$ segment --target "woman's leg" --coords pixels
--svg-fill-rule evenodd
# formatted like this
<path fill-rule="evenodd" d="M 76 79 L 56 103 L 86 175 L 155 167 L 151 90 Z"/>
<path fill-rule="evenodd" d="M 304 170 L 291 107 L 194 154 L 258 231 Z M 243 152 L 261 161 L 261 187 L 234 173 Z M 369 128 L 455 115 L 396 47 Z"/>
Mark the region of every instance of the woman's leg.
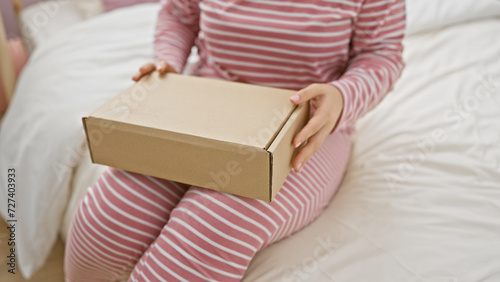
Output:
<path fill-rule="evenodd" d="M 169 218 L 171 211 L 177 204 L 189 186 L 187 185 L 110 168 L 105 173 L 93 187 L 91 187 L 79 204 L 74 217 L 66 246 L 65 257 L 65 269 L 66 281 L 113 281 L 127 277 L 142 254 L 157 237 Z"/>
<path fill-rule="evenodd" d="M 272 203 L 227 194 L 191 186 L 172 213 L 170 219 L 161 232 L 158 238 L 143 255 L 131 275 L 131 281 L 204 281 L 208 280 L 223 281 L 239 281 L 243 276 L 251 260 L 257 252 L 267 245 L 295 232 L 312 222 L 328 204 L 339 186 L 348 160 L 350 145 L 350 135 L 342 132 L 329 136 L 320 150 L 311 159 L 300 174 L 291 172 L 283 186 Z"/>

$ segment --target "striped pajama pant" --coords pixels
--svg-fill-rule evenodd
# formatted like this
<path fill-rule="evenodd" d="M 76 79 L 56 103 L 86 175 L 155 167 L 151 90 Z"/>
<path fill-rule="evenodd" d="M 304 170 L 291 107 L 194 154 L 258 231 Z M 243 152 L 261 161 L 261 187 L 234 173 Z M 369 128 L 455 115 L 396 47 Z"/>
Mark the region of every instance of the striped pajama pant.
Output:
<path fill-rule="evenodd" d="M 72 222 L 65 253 L 65 269 L 66 281 L 114 281 L 127 278 L 131 281 L 237 281 L 241 280 L 250 262 L 257 252 L 266 246 L 296 232 L 313 221 L 326 207 L 339 186 L 349 157 L 350 147 L 350 135 L 342 130 L 329 136 L 321 148 L 309 161 L 300 173 L 291 172 L 272 203 L 232 195 L 206 189 L 110 168 L 88 192 L 81 201 Z"/>

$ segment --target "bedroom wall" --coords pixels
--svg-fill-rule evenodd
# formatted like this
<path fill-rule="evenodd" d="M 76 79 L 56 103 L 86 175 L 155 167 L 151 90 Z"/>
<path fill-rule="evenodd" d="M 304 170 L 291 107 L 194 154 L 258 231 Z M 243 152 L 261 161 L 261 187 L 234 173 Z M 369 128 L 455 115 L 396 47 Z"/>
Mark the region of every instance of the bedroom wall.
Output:
<path fill-rule="evenodd" d="M 1 12 L 7 34 L 9 38 L 11 38 L 19 36 L 17 21 L 15 15 L 14 10 L 11 4 L 11 0 L 1 0 L 0 3 L 0 12 Z M 37 2 L 40 2 L 44 0 L 23 0 L 22 2 L 24 7 L 26 7 Z"/>

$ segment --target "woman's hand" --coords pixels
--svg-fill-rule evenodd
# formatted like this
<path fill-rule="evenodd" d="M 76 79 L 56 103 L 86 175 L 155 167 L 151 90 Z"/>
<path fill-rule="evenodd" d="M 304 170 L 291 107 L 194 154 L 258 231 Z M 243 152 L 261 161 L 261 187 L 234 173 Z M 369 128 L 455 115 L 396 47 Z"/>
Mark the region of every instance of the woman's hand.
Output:
<path fill-rule="evenodd" d="M 160 61 L 156 67 L 154 63 L 147 63 L 142 66 L 139 70 L 132 78 L 134 81 L 138 81 L 144 76 L 156 70 L 161 74 L 168 73 L 178 73 L 173 67 L 166 62 L 164 61 Z"/>
<path fill-rule="evenodd" d="M 310 101 L 316 110 L 308 122 L 300 132 L 295 137 L 292 144 L 297 148 L 306 141 L 308 142 L 298 153 L 292 163 L 292 165 L 296 172 L 300 172 L 304 165 L 310 158 L 322 145 L 325 140 L 335 127 L 342 112 L 343 106 L 343 98 L 341 93 L 335 86 L 328 84 L 311 84 L 290 97 L 290 101 L 294 104 L 302 104 Z"/>

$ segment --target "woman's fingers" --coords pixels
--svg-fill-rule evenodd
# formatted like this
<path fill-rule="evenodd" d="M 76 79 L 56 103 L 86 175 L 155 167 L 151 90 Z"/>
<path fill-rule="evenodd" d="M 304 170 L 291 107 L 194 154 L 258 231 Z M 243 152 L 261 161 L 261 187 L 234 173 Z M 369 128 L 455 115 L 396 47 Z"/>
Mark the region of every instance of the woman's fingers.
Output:
<path fill-rule="evenodd" d="M 292 144 L 293 142 L 294 147 L 299 147 L 304 141 L 308 139 L 318 132 L 325 125 L 327 121 L 325 117 L 316 113 L 315 113 L 307 123 L 294 138 Z"/>
<path fill-rule="evenodd" d="M 299 152 L 294 159 L 292 163 L 293 168 L 296 172 L 300 172 L 304 166 L 307 162 L 312 156 L 322 145 L 329 133 L 329 130 L 325 127 L 323 127 L 315 134 L 308 139 L 307 143 Z"/>
<path fill-rule="evenodd" d="M 138 81 L 144 76 L 156 70 L 161 74 L 172 72 L 173 73 L 177 73 L 177 72 L 173 66 L 164 61 L 160 61 L 157 66 L 153 63 L 148 63 L 141 66 L 139 70 L 132 78 L 134 81 Z"/>
<path fill-rule="evenodd" d="M 323 92 L 321 88 L 321 85 L 317 84 L 312 84 L 299 91 L 290 97 L 290 101 L 294 104 L 301 104 L 315 98 L 323 95 Z"/>
<path fill-rule="evenodd" d="M 138 72 L 134 74 L 135 75 L 131 78 L 135 81 L 137 81 L 139 80 L 145 75 L 150 73 L 155 70 L 155 65 L 152 63 L 147 63 L 140 67 Z"/>
<path fill-rule="evenodd" d="M 141 71 L 140 70 L 134 74 L 132 78 L 132 80 L 137 81 L 141 80 L 140 79 L 143 75 Z"/>
<path fill-rule="evenodd" d="M 291 102 L 298 105 L 311 101 L 311 104 L 315 107 L 315 111 L 310 119 L 294 138 L 292 144 L 297 148 L 307 140 L 307 144 L 302 148 L 294 159 L 292 165 L 298 173 L 312 155 L 321 147 L 324 141 L 333 129 L 341 113 L 343 106 L 343 99 L 338 89 L 331 85 L 325 84 L 311 84 L 311 85 L 299 91 L 290 97 Z"/>
<path fill-rule="evenodd" d="M 159 73 L 163 74 L 163 73 L 167 72 L 168 66 L 168 64 L 164 61 L 160 61 L 157 66 L 156 69 Z"/>
<path fill-rule="evenodd" d="M 147 63 L 143 65 L 139 70 L 142 75 L 145 75 L 150 73 L 154 71 L 155 69 L 155 65 L 152 63 Z"/>
<path fill-rule="evenodd" d="M 303 129 L 294 137 L 293 144 L 296 147 L 300 146 L 303 142 L 309 138 L 317 132 L 325 125 L 326 119 L 323 113 L 324 111 L 319 107 Z M 324 95 L 320 85 L 316 84 L 311 84 L 311 85 L 299 91 L 295 94 L 290 97 L 290 101 L 295 104 L 300 104 L 308 102 L 310 100 L 316 99 Z"/>
<path fill-rule="evenodd" d="M 166 73 L 178 73 L 174 67 L 166 62 L 164 61 L 160 61 L 162 62 L 159 62 L 157 69 L 161 74 Z"/>
<path fill-rule="evenodd" d="M 140 79 L 141 74 L 138 72 L 137 72 L 132 76 L 132 80 L 137 81 Z"/>

